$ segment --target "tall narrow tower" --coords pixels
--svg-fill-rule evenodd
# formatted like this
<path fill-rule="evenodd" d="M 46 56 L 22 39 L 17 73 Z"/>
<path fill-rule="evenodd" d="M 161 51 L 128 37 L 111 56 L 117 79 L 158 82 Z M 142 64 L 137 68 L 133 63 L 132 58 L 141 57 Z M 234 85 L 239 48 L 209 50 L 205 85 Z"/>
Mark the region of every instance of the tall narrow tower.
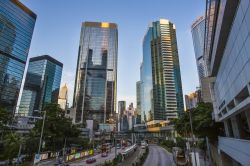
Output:
<path fill-rule="evenodd" d="M 177 118 L 178 114 L 184 110 L 183 105 L 183 99 L 179 60 L 177 45 L 175 25 L 168 20 L 164 19 L 160 19 L 159 21 L 152 22 L 147 31 L 143 41 L 143 61 L 141 67 L 141 88 L 142 92 L 141 103 L 141 109 L 145 116 L 144 121 L 159 120 L 169 120 Z"/>
<path fill-rule="evenodd" d="M 101 22 L 84 22 L 82 25 L 80 40 L 76 73 L 75 85 L 74 94 L 74 99 L 73 103 L 76 110 L 76 123 L 84 123 L 88 119 L 95 120 L 99 123 L 105 123 L 108 119 L 110 114 L 114 113 L 116 108 L 116 91 L 117 69 L 117 54 L 118 36 L 117 25 L 113 23 Z"/>

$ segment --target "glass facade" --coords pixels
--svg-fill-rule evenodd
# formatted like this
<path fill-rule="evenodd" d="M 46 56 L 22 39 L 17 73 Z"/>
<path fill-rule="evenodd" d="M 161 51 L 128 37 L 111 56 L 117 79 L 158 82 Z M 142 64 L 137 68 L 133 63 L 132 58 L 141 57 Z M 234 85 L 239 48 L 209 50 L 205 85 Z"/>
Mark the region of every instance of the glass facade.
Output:
<path fill-rule="evenodd" d="M 141 122 L 141 82 L 139 81 L 137 82 L 136 83 L 136 103 L 137 101 L 136 108 L 136 114 L 137 112 L 136 117 L 136 124 L 140 124 Z"/>
<path fill-rule="evenodd" d="M 57 103 L 58 99 L 59 92 L 63 65 L 59 62 L 51 57 L 47 55 L 36 57 L 30 59 L 24 86 L 18 113 L 27 116 L 27 115 L 32 116 L 34 110 L 42 110 L 45 104 L 48 103 Z"/>
<path fill-rule="evenodd" d="M 76 110 L 76 123 L 84 123 L 86 119 L 91 119 L 95 120 L 99 123 L 106 123 L 106 120 L 108 120 L 110 114 L 115 112 L 116 106 L 116 90 L 117 68 L 117 54 L 118 36 L 117 25 L 113 23 L 99 22 L 84 22 L 82 25 L 79 49 L 78 60 L 76 72 L 75 88 L 74 93 L 74 107 Z"/>
<path fill-rule="evenodd" d="M 193 41 L 194 48 L 196 61 L 198 72 L 200 82 L 201 84 L 201 79 L 205 77 L 207 74 L 205 73 L 206 69 L 205 71 L 204 53 L 204 46 L 205 28 L 205 17 L 201 16 L 194 22 L 191 29 Z"/>
<path fill-rule="evenodd" d="M 0 0 L 0 106 L 5 108 L 9 111 L 15 111 L 21 85 L 23 75 L 28 54 L 32 36 L 35 23 L 36 19 L 36 15 L 26 7 L 17 0 Z"/>
<path fill-rule="evenodd" d="M 160 21 L 152 22 L 151 26 L 148 29 L 143 42 L 143 61 L 141 67 L 141 98 L 142 120 L 143 122 L 154 120 L 169 120 L 175 118 L 177 118 L 178 114 L 184 110 L 182 88 L 180 72 L 179 60 L 177 46 L 175 27 L 172 23 L 164 19 L 160 19 Z"/>

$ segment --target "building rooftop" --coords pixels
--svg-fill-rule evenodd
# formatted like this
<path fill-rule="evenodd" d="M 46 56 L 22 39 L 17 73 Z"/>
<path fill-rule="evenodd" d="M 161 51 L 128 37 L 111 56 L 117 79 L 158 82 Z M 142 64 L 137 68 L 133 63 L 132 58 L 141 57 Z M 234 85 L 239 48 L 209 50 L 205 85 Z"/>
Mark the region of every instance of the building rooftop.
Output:
<path fill-rule="evenodd" d="M 102 22 L 93 22 L 85 21 L 87 22 L 83 22 L 82 25 L 86 27 L 93 27 L 106 28 L 110 28 L 117 29 L 117 24 L 116 23 Z"/>
<path fill-rule="evenodd" d="M 56 64 L 62 67 L 63 67 L 63 63 L 62 63 L 48 55 L 41 55 L 43 56 L 39 56 L 30 58 L 29 62 L 30 61 L 31 62 L 43 60 L 47 60 Z"/>
<path fill-rule="evenodd" d="M 12 4 L 13 3 L 20 8 L 26 13 L 32 17 L 32 18 L 36 19 L 37 17 L 37 15 L 27 7 L 18 0 L 11 0 Z"/>

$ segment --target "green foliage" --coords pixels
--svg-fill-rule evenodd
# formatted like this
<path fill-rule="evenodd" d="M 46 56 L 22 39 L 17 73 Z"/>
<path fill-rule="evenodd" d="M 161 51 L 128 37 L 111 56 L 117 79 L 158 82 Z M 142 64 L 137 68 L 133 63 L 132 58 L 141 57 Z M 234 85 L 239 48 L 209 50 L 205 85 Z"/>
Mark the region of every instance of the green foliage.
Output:
<path fill-rule="evenodd" d="M 176 146 L 182 148 L 183 150 L 186 146 L 186 140 L 185 140 L 182 138 L 181 137 L 177 137 L 176 140 Z"/>
<path fill-rule="evenodd" d="M 221 135 L 223 132 L 223 124 L 221 123 L 215 123 L 215 122 L 212 118 L 213 107 L 211 103 L 199 103 L 196 109 L 187 110 L 190 112 L 184 112 L 179 118 L 174 120 L 173 122 L 175 126 L 175 130 L 182 136 L 187 137 L 187 136 L 191 137 L 190 126 L 190 122 L 189 113 L 191 113 L 193 126 L 193 130 L 195 135 L 199 137 L 203 137 L 203 138 L 207 136 L 209 140 L 213 142 L 217 140 L 218 135 Z"/>
<path fill-rule="evenodd" d="M 4 152 L 3 159 L 8 159 L 12 160 L 13 158 L 17 157 L 19 150 L 20 145 L 22 142 L 21 137 L 14 133 L 10 133 L 6 135 L 5 134 L 3 145 Z"/>
<path fill-rule="evenodd" d="M 75 125 L 72 125 L 71 119 L 65 117 L 64 115 L 64 111 L 62 111 L 58 104 L 47 104 L 44 110 L 46 110 L 46 115 L 44 129 L 43 137 L 43 141 L 45 141 L 45 145 L 44 150 L 57 151 L 62 149 L 63 148 L 65 139 L 67 139 L 67 145 L 74 144 L 79 144 L 83 143 L 83 145 L 85 145 L 84 140 L 79 140 L 78 136 L 79 136 L 80 132 Z M 39 141 L 39 140 L 41 132 L 43 120 L 42 118 L 41 120 L 37 121 L 29 136 L 28 141 L 33 142 L 37 142 L 38 145 Z M 39 147 L 33 148 L 32 149 L 29 153 L 36 152 L 32 150 L 34 150 L 38 148 Z"/>
<path fill-rule="evenodd" d="M 12 117 L 12 116 L 11 112 L 6 111 L 4 108 L 0 107 L 0 132 L 2 132 L 6 130 L 7 129 L 7 125 L 10 124 Z"/>
<path fill-rule="evenodd" d="M 168 148 L 166 149 L 171 150 L 173 146 L 174 148 L 175 144 L 173 140 L 164 140 L 161 144 L 162 146 Z"/>

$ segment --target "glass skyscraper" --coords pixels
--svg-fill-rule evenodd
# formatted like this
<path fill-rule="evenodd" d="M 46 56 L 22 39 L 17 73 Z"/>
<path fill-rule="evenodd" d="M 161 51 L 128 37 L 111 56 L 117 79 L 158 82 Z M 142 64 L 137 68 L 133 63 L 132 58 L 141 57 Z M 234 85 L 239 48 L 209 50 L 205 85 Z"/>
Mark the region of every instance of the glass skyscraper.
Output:
<path fill-rule="evenodd" d="M 36 20 L 36 15 L 29 9 L 17 0 L 0 0 L 0 106 L 5 108 L 9 111 L 15 111 L 21 85 L 23 75 L 28 54 L 32 36 L 34 27 Z"/>
<path fill-rule="evenodd" d="M 82 24 L 79 48 L 78 60 L 77 64 L 75 84 L 74 94 L 74 98 L 73 103 L 76 110 L 76 123 L 85 123 L 85 120 L 90 119 L 97 121 L 99 123 L 106 123 L 106 120 L 108 120 L 110 114 L 115 112 L 116 106 L 116 91 L 117 69 L 117 56 L 118 34 L 117 25 L 113 23 L 101 22 L 85 22 Z"/>
<path fill-rule="evenodd" d="M 32 116 L 34 110 L 42 110 L 46 103 L 57 103 L 58 99 L 59 92 L 61 80 L 63 64 L 62 63 L 47 55 L 42 55 L 44 56 L 41 56 L 30 58 L 24 86 L 18 113 L 24 116 Z"/>
<path fill-rule="evenodd" d="M 183 105 L 183 99 L 179 60 L 177 46 L 175 26 L 170 21 L 163 19 L 158 20 L 160 21 L 152 22 L 147 31 L 143 41 L 143 61 L 141 65 L 140 73 L 141 81 L 141 98 L 142 120 L 145 122 L 153 120 L 169 120 L 175 118 L 184 110 Z"/>
<path fill-rule="evenodd" d="M 194 48 L 196 61 L 198 71 L 199 79 L 199 80 L 201 84 L 201 79 L 208 75 L 204 72 L 206 71 L 205 69 L 204 52 L 204 46 L 205 28 L 205 18 L 203 15 L 196 20 L 195 21 L 192 25 L 191 29 L 193 41 Z"/>
<path fill-rule="evenodd" d="M 136 83 L 136 104 L 137 102 L 136 107 L 136 124 L 140 124 L 141 122 L 141 83 L 142 82 L 138 81 Z"/>

